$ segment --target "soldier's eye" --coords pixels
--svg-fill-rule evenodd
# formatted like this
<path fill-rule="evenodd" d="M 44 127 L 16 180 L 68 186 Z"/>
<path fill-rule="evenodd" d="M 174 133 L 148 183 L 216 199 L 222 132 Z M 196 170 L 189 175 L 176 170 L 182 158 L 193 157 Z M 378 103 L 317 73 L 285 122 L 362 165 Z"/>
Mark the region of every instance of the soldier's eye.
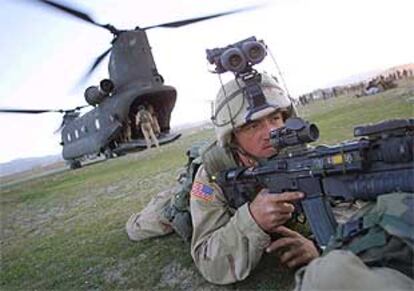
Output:
<path fill-rule="evenodd" d="M 276 114 L 272 116 L 271 117 L 271 121 L 276 121 L 276 122 L 280 120 L 281 119 L 281 115 L 280 114 Z"/>
<path fill-rule="evenodd" d="M 256 122 L 251 122 L 245 125 L 240 128 L 240 131 L 245 132 L 249 132 L 254 130 L 257 129 L 258 125 L 258 123 Z"/>
<path fill-rule="evenodd" d="M 253 130 L 258 128 L 258 123 L 257 122 L 253 122 L 248 125 L 248 130 Z"/>

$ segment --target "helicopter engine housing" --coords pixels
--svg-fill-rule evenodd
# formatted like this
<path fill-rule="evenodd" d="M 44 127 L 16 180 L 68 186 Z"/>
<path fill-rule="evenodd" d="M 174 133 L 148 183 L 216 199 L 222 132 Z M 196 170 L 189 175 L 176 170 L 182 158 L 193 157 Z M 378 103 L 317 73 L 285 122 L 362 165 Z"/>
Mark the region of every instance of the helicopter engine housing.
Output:
<path fill-rule="evenodd" d="M 100 87 L 103 92 L 107 94 L 111 94 L 114 89 L 114 83 L 109 79 L 103 79 L 100 83 Z"/>
<path fill-rule="evenodd" d="M 86 102 L 90 105 L 95 106 L 101 103 L 108 94 L 100 90 L 101 89 L 97 86 L 89 86 L 85 91 L 84 95 Z"/>

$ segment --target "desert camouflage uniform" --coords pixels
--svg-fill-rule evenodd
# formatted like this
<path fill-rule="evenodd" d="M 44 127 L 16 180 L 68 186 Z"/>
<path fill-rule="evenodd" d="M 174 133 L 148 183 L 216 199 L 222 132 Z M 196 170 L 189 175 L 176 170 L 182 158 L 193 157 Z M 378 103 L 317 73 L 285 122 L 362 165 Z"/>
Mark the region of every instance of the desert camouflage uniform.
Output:
<path fill-rule="evenodd" d="M 175 189 L 169 189 L 159 193 L 154 197 L 151 200 L 142 211 L 131 215 L 126 224 L 126 229 L 129 239 L 134 241 L 138 241 L 149 238 L 162 236 L 173 232 L 173 229 L 169 222 L 164 218 L 163 213 L 164 208 L 170 204 L 171 199 L 175 192 Z"/>
<path fill-rule="evenodd" d="M 147 146 L 148 150 L 151 146 L 151 140 L 153 141 L 156 147 L 159 147 L 159 143 L 157 138 L 154 133 L 154 131 L 152 125 L 153 121 L 152 116 L 149 111 L 143 109 L 137 112 L 137 120 L 141 126 L 141 130 L 144 136 Z"/>
<path fill-rule="evenodd" d="M 152 119 L 152 122 L 151 122 L 153 130 L 155 134 L 156 135 L 160 134 L 161 131 L 160 128 L 157 115 L 155 111 L 153 106 L 149 104 L 148 107 L 148 111 L 151 115 Z"/>
<path fill-rule="evenodd" d="M 166 235 L 174 231 L 183 238 L 184 241 L 189 242 L 191 238 L 192 229 L 191 224 L 191 218 L 189 212 L 189 194 L 191 189 L 193 178 L 197 170 L 201 163 L 200 155 L 200 151 L 203 146 L 209 144 L 205 140 L 192 145 L 186 152 L 188 159 L 186 166 L 181 170 L 177 178 L 177 182 L 175 186 L 158 194 L 154 197 L 150 201 L 141 212 L 131 215 L 126 224 L 126 228 L 129 239 L 135 241 L 139 241 L 144 239 Z"/>
<path fill-rule="evenodd" d="M 191 254 L 195 263 L 202 274 L 208 281 L 218 284 L 226 284 L 235 282 L 246 278 L 259 262 L 264 251 L 270 242 L 270 236 L 263 231 L 257 224 L 250 213 L 247 203 L 237 209 L 230 208 L 220 187 L 215 183 L 209 182 L 209 177 L 205 170 L 201 167 L 196 176 L 192 190 L 190 200 L 191 211 L 193 223 L 193 233 L 191 245 Z M 207 187 L 204 192 L 210 192 L 207 196 L 197 192 L 197 187 Z"/>
<path fill-rule="evenodd" d="M 204 159 L 210 154 L 203 153 L 203 165 L 197 173 L 190 195 L 190 209 L 193 226 L 193 234 L 191 244 L 191 254 L 196 265 L 206 280 L 218 284 L 227 284 L 245 279 L 257 265 L 271 240 L 269 235 L 260 228 L 251 215 L 247 202 L 238 208 L 231 207 L 222 190 L 216 183 L 210 181 L 209 177 L 219 172 L 230 168 L 227 163 L 221 161 L 234 159 L 232 152 L 235 146 L 232 142 L 234 130 L 241 127 L 251 120 L 259 120 L 279 110 L 285 112 L 287 117 L 296 116 L 296 111 L 290 99 L 271 75 L 264 73 L 253 76 L 248 82 L 242 78 L 237 78 L 224 84 L 217 94 L 214 109 L 214 117 L 212 118 L 217 139 L 217 148 L 226 153 L 223 158 Z"/>

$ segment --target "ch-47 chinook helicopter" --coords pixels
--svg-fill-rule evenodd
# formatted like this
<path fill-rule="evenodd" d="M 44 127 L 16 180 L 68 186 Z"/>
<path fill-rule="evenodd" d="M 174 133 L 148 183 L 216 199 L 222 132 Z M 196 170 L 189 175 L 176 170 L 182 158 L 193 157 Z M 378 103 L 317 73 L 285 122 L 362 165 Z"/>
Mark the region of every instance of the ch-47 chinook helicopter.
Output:
<path fill-rule="evenodd" d="M 176 140 L 182 134 L 170 132 L 170 121 L 171 113 L 175 105 L 177 92 L 173 86 L 165 85 L 163 78 L 157 69 L 146 34 L 147 30 L 160 27 L 169 28 L 174 28 L 217 17 L 252 9 L 253 7 L 239 9 L 207 16 L 143 27 L 137 27 L 131 30 L 119 30 L 110 24 L 101 24 L 94 21 L 88 14 L 67 6 L 50 1 L 38 0 L 36 3 L 54 8 L 96 26 L 109 30 L 113 34 L 112 46 L 97 58 L 85 76 L 87 78 L 108 54 L 110 55 L 109 66 L 109 78 L 102 80 L 98 86 L 91 86 L 85 90 L 85 98 L 88 104 L 94 108 L 80 117 L 79 107 L 69 110 L 60 110 L 0 109 L 4 113 L 22 113 L 35 114 L 49 112 L 60 112 L 64 114 L 61 130 L 62 155 L 72 169 L 80 167 L 82 160 L 103 154 L 108 158 L 134 150 L 144 149 L 146 144 L 141 132 L 135 128 L 135 116 L 140 105 L 152 105 L 158 120 L 160 128 L 159 143 L 163 144 Z M 132 139 L 127 143 L 123 137 L 129 125 L 132 133 Z"/>

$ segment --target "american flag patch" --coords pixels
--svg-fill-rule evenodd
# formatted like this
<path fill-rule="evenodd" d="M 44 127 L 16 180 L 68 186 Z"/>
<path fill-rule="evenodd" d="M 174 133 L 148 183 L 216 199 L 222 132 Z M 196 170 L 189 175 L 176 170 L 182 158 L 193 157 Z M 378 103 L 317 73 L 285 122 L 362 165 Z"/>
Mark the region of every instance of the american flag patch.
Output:
<path fill-rule="evenodd" d="M 207 201 L 209 201 L 213 200 L 214 195 L 214 191 L 211 187 L 206 185 L 199 182 L 194 182 L 192 187 L 191 194 L 192 195 Z"/>

